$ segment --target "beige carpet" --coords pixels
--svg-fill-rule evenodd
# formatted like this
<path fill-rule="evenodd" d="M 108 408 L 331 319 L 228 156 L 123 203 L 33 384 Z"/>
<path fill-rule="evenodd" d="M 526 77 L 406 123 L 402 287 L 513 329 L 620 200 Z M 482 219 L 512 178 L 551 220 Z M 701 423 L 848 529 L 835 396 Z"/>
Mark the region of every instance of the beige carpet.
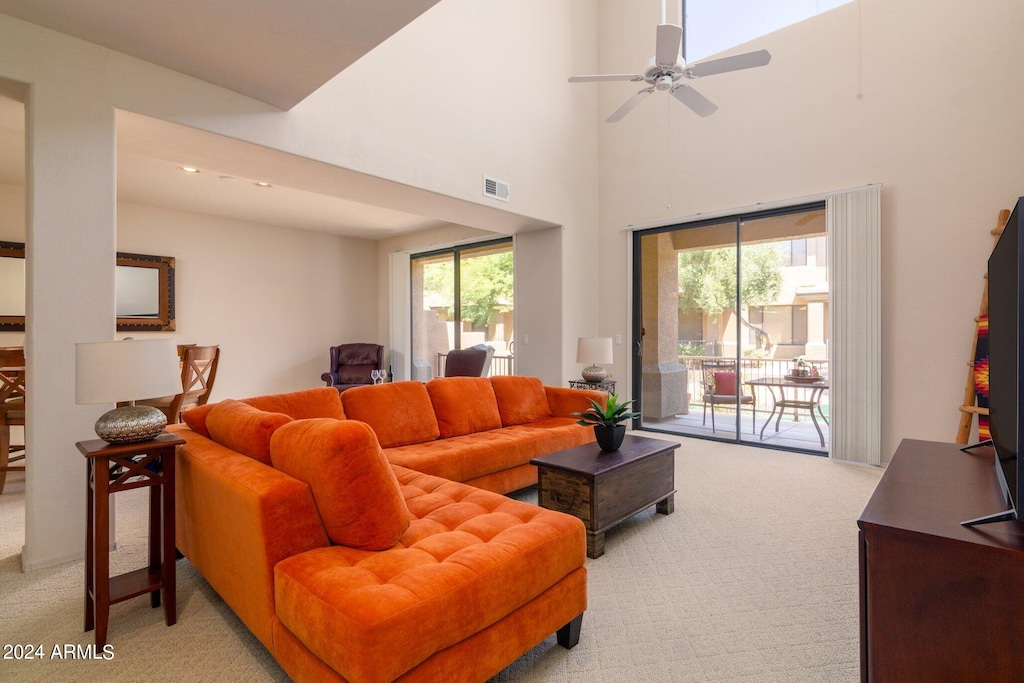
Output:
<path fill-rule="evenodd" d="M 493 679 L 502 682 L 758 681 L 856 681 L 859 675 L 856 521 L 881 473 L 878 469 L 834 463 L 818 457 L 683 439 L 677 452 L 675 513 L 667 517 L 647 510 L 607 534 L 605 556 L 589 562 L 589 601 L 579 645 L 569 652 L 556 645 L 552 635 Z M 14 474 L 0 500 L 0 644 L 43 645 L 43 661 L 0 661 L 0 681 L 275 681 L 288 679 L 273 659 L 185 560 L 178 561 L 178 624 L 168 629 L 161 613 L 143 597 L 112 606 L 109 637 L 115 652 L 112 661 L 63 661 L 50 658 L 54 645 L 93 643 L 92 635 L 82 632 L 84 578 L 82 562 L 23 575 L 19 569 L 24 523 L 22 475 Z M 121 546 L 110 556 L 115 573 L 145 564 L 145 491 L 117 495 Z M 535 491 L 527 490 L 516 497 L 535 502 Z"/>

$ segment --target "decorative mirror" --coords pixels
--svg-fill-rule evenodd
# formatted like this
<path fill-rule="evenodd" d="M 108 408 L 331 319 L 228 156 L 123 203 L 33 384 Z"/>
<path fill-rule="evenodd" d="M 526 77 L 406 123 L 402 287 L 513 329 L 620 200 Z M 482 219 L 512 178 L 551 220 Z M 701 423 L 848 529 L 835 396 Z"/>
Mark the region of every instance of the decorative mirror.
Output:
<path fill-rule="evenodd" d="M 175 327 L 175 261 L 173 257 L 156 256 L 118 252 L 116 264 L 116 331 L 173 331 Z M 23 331 L 25 327 L 25 248 L 22 243 L 0 242 L 0 331 Z"/>

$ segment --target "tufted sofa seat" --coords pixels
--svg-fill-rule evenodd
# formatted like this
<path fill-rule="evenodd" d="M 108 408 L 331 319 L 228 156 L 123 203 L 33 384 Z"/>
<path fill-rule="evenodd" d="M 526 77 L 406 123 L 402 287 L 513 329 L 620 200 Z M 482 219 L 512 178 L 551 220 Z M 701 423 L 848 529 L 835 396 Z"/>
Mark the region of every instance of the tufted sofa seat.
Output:
<path fill-rule="evenodd" d="M 351 680 L 391 681 L 432 655 L 454 646 L 499 622 L 564 580 L 565 600 L 547 607 L 561 612 L 555 622 L 568 623 L 585 608 L 585 571 L 580 567 L 579 549 L 584 540 L 583 529 L 571 518 L 501 496 L 402 468 L 395 468 L 413 520 L 395 547 L 381 554 L 336 545 L 313 550 L 284 560 L 275 567 L 275 598 L 279 621 L 318 657 Z"/>
<path fill-rule="evenodd" d="M 520 459 L 594 438 L 563 415 L 594 393 L 541 387 L 539 381 L 509 381 L 503 389 L 514 398 L 495 414 L 493 405 L 481 408 L 473 397 L 490 390 L 484 378 L 454 378 L 434 387 L 439 400 L 423 404 L 424 385 L 357 388 L 341 394 L 329 387 L 208 405 L 184 413 L 186 424 L 168 427 L 187 441 L 176 456 L 176 540 L 179 549 L 296 681 L 485 681 L 553 633 L 564 648 L 576 645 L 586 604 L 585 531 L 578 519 L 396 463 L 404 459 L 459 477 L 485 481 L 500 491 L 522 487 Z M 382 419 L 374 426 L 351 418 L 341 400 L 377 388 L 366 404 L 349 403 L 354 413 Z M 382 450 L 376 429 L 393 447 Z"/>

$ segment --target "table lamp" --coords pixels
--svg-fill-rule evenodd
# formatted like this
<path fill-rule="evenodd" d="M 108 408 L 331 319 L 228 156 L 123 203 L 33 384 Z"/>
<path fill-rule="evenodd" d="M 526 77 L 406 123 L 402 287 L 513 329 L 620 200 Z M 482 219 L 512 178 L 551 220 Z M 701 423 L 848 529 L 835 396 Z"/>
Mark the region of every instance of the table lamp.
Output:
<path fill-rule="evenodd" d="M 577 355 L 577 363 L 590 363 L 582 372 L 583 379 L 591 383 L 598 383 L 604 381 L 607 376 L 606 370 L 598 365 L 598 363 L 609 363 L 613 362 L 612 338 L 589 337 L 591 338 L 578 338 Z"/>
<path fill-rule="evenodd" d="M 162 432 L 167 423 L 165 414 L 155 407 L 134 405 L 134 401 L 178 394 L 183 390 L 175 342 L 170 337 L 150 340 L 134 340 L 76 343 L 76 404 L 92 404 L 130 402 L 127 406 L 117 407 L 100 417 L 95 426 L 96 434 L 105 441 L 119 444 L 140 442 L 154 438 Z"/>

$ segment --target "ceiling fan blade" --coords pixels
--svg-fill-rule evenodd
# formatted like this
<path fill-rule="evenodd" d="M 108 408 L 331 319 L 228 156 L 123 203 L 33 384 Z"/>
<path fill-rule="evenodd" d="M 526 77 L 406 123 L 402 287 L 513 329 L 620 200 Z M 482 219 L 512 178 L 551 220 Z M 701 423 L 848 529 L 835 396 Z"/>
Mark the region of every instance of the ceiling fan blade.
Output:
<path fill-rule="evenodd" d="M 718 108 L 717 106 L 693 88 L 683 84 L 678 84 L 671 90 L 671 94 L 679 101 L 697 114 L 702 117 L 706 117 L 714 113 Z"/>
<path fill-rule="evenodd" d="M 771 56 L 767 50 L 758 51 L 711 60 L 695 64 L 686 68 L 685 75 L 689 78 L 695 78 L 727 72 L 763 66 L 770 62 Z"/>
<path fill-rule="evenodd" d="M 620 120 L 634 108 L 647 96 L 654 92 L 654 87 L 642 89 L 628 100 L 610 116 L 605 121 L 609 123 L 613 123 Z"/>
<path fill-rule="evenodd" d="M 621 81 L 644 81 L 644 76 L 637 74 L 605 74 L 601 75 L 583 75 L 573 76 L 568 79 L 569 83 L 586 82 Z"/>
<path fill-rule="evenodd" d="M 663 66 L 670 66 L 675 65 L 679 58 L 682 33 L 682 27 L 671 24 L 661 24 L 657 26 L 655 60 L 656 64 Z"/>

